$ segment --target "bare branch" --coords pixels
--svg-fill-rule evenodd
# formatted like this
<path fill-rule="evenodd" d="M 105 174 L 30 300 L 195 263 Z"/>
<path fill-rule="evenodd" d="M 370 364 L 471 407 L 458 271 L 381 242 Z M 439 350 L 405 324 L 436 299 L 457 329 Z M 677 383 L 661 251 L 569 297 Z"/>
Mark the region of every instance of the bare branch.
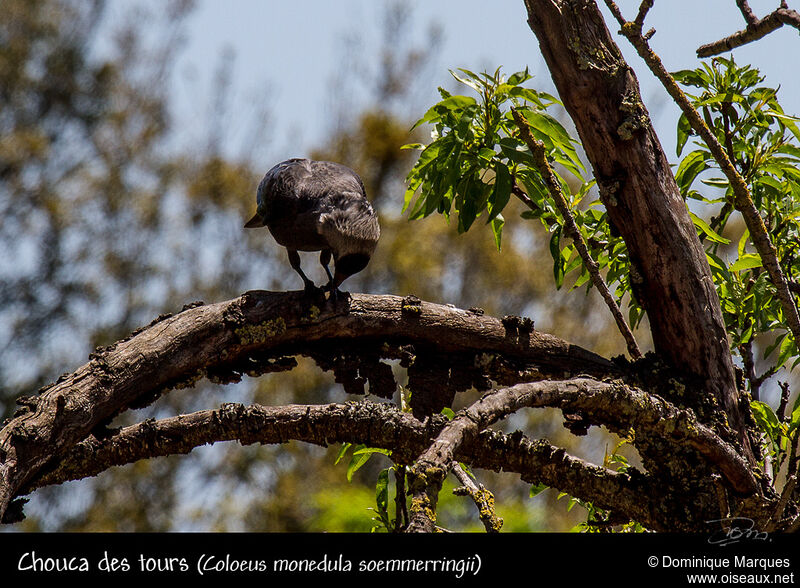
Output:
<path fill-rule="evenodd" d="M 697 56 L 701 58 L 717 55 L 760 39 L 785 25 L 800 29 L 800 13 L 790 9 L 783 3 L 780 7 L 760 20 L 756 17 L 745 0 L 736 0 L 747 23 L 747 27 L 720 40 L 703 45 L 696 50 Z"/>
<path fill-rule="evenodd" d="M 101 439 L 91 436 L 70 449 L 59 462 L 42 471 L 27 484 L 19 495 L 24 495 L 37 488 L 96 475 L 106 469 L 160 456 L 189 453 L 193 448 L 217 442 L 238 440 L 241 444 L 262 443 L 280 443 L 297 440 L 322 446 L 343 442 L 360 443 L 391 450 L 394 463 L 411 463 L 440 433 L 447 422 L 441 414 L 430 417 L 423 422 L 389 404 L 362 402 L 313 406 L 301 405 L 271 407 L 256 405 L 225 404 L 217 410 L 206 410 L 156 421 L 152 420 L 123 428 Z M 455 452 L 455 458 L 477 468 L 516 473 L 528 483 L 542 483 L 596 503 L 605 508 L 613 508 L 653 529 L 675 529 L 671 521 L 661 521 L 656 518 L 658 494 L 645 477 L 634 480 L 629 477 L 585 462 L 543 441 L 532 441 L 520 434 L 506 435 L 493 431 L 483 431 Z"/>
<path fill-rule="evenodd" d="M 454 494 L 458 495 L 465 494 L 471 497 L 477 508 L 479 513 L 480 519 L 488 533 L 498 533 L 503 524 L 503 519 L 496 515 L 494 504 L 495 502 L 493 494 L 484 487 L 483 484 L 476 484 L 460 464 L 454 463 L 452 467 L 452 472 L 463 486 L 459 488 L 454 489 Z"/>
<path fill-rule="evenodd" d="M 392 450 L 394 460 L 409 463 L 424 445 L 444 424 L 444 416 L 421 422 L 385 403 L 358 402 L 350 404 L 267 406 L 258 405 L 224 404 L 217 410 L 205 410 L 155 421 L 149 420 L 119 430 L 101 439 L 92 436 L 77 444 L 57 463 L 31 480 L 19 493 L 26 494 L 38 488 L 97 475 L 109 468 L 156 457 L 188 453 L 197 447 L 218 442 L 235 440 L 245 446 L 253 443 L 274 444 L 295 440 L 322 446 L 346 442 L 362 443 Z"/>
<path fill-rule="evenodd" d="M 743 16 L 748 25 L 752 25 L 756 23 L 758 19 L 752 11 L 749 5 L 747 0 L 736 0 L 736 3 L 742 13 Z"/>
<path fill-rule="evenodd" d="M 643 0 L 640 5 L 635 22 L 641 26 L 643 26 L 644 21 L 649 11 L 653 6 L 655 0 Z"/>
<path fill-rule="evenodd" d="M 442 483 L 455 456 L 463 444 L 472 442 L 479 432 L 508 415 L 526 407 L 557 407 L 567 412 L 575 412 L 585 415 L 591 424 L 604 425 L 612 431 L 622 433 L 635 429 L 637 438 L 654 437 L 693 447 L 719 470 L 737 492 L 748 495 L 758 492 L 758 485 L 747 463 L 734 448 L 724 441 L 710 429 L 697 421 L 692 411 L 680 409 L 656 396 L 650 395 L 621 383 L 607 383 L 585 378 L 576 378 L 571 380 L 524 383 L 490 393 L 457 414 L 441 431 L 434 442 L 423 452 L 410 471 L 412 494 L 412 507 L 410 530 L 431 532 L 435 523 L 435 509 Z"/>
<path fill-rule="evenodd" d="M 538 170 L 548 187 L 549 192 L 564 220 L 564 231 L 573 241 L 584 266 L 590 274 L 592 282 L 600 293 L 604 301 L 611 312 L 619 330 L 625 340 L 629 353 L 633 359 L 640 359 L 642 355 L 634 336 L 601 274 L 597 262 L 592 258 L 582 234 L 578 228 L 576 222 L 553 171 L 547 160 L 544 145 L 532 136 L 529 125 L 525 119 L 513 106 L 511 111 L 521 136 L 533 155 Z"/>

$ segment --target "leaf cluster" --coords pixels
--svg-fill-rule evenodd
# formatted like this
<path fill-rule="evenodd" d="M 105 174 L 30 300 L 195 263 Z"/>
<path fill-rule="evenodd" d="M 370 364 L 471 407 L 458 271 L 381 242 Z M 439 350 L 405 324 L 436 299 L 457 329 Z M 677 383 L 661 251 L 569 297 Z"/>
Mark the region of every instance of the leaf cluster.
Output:
<path fill-rule="evenodd" d="M 527 70 L 512 74 L 506 79 L 500 72 L 476 74 L 465 69 L 450 73 L 457 81 L 471 89 L 475 95 L 453 95 L 439 87 L 442 100 L 430 107 L 414 128 L 426 123 L 433 126 L 430 144 L 417 143 L 404 146 L 422 151 L 408 176 L 404 207 L 411 219 L 423 218 L 437 212 L 449 219 L 456 214 L 458 231 L 464 233 L 481 216 L 490 227 L 499 250 L 504 222 L 502 214 L 512 195 L 519 197 L 529 208 L 520 215 L 527 220 L 539 220 L 549 233 L 549 249 L 553 262 L 553 275 L 556 286 L 561 289 L 567 276 L 577 272 L 572 287 L 591 286 L 590 275 L 579 256 L 572 240 L 564 236 L 564 220 L 557 208 L 528 147 L 522 139 L 511 112 L 512 106 L 524 117 L 534 138 L 544 146 L 546 158 L 553 170 L 575 221 L 592 256 L 606 275 L 607 282 L 614 285 L 618 301 L 631 292 L 628 252 L 623 241 L 612 229 L 605 210 L 593 190 L 594 180 L 585 178 L 585 167 L 579 155 L 577 142 L 548 110 L 561 105 L 554 96 L 521 85 L 532 78 Z M 638 324 L 644 313 L 632 296 L 629 302 L 631 324 Z"/>
<path fill-rule="evenodd" d="M 796 454 L 798 439 L 800 432 L 800 396 L 795 401 L 790 414 L 786 417 L 780 416 L 766 403 L 759 401 L 751 401 L 751 411 L 759 427 L 765 434 L 767 449 L 772 461 L 772 472 L 779 472 L 783 466 L 788 465 L 790 469 L 796 469 Z"/>
<path fill-rule="evenodd" d="M 777 99 L 777 89 L 763 86 L 764 77 L 750 65 L 738 66 L 733 59 L 716 58 L 696 69 L 680 71 L 672 74 L 678 82 L 697 90 L 690 98 L 746 183 L 774 244 L 780 262 L 790 281 L 796 281 L 800 275 L 800 225 L 797 220 L 800 215 L 800 133 L 794 117 L 785 114 Z M 705 143 L 695 141 L 676 169 L 675 177 L 683 197 L 719 207 L 719 213 L 707 223 L 694 215 L 696 226 L 706 246 L 706 251 L 720 299 L 726 326 L 734 347 L 748 345 L 758 335 L 768 333 L 775 335 L 773 343 L 765 347 L 764 358 L 772 357 L 773 369 L 778 369 L 794 357 L 793 368 L 799 361 L 797 345 L 788 331 L 781 306 L 748 231 L 744 231 L 736 244 L 735 255 L 727 255 L 732 241 L 722 236 L 734 213 L 734 192 L 726 176 L 712 173 L 720 168 Z M 677 126 L 677 155 L 683 153 L 692 134 L 686 116 L 681 116 Z M 697 189 L 698 182 L 709 188 Z M 716 189 L 719 196 L 709 196 Z"/>

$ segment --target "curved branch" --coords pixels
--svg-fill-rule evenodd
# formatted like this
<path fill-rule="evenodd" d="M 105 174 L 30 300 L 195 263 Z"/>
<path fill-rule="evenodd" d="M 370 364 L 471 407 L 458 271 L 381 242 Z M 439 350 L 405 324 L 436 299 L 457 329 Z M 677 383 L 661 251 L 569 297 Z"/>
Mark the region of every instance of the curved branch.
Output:
<path fill-rule="evenodd" d="M 277 406 L 226 404 L 215 410 L 207 410 L 159 420 L 150 420 L 123 428 L 102 439 L 91 436 L 72 447 L 55 466 L 42 470 L 21 489 L 20 496 L 39 488 L 96 475 L 109 468 L 155 457 L 189 453 L 193 448 L 221 441 L 238 441 L 242 444 L 261 443 L 280 443 L 297 440 L 322 446 L 345 442 L 358 443 L 391 450 L 395 463 L 411 463 L 440 433 L 448 422 L 442 415 L 435 415 L 421 421 L 389 404 L 360 401 L 346 404 Z M 654 506 L 659 499 L 657 490 L 644 475 L 636 478 L 585 462 L 542 440 L 533 441 L 519 433 L 508 435 L 487 429 L 461 446 L 454 454 L 455 459 L 476 468 L 517 473 L 525 483 L 542 483 L 594 503 L 603 508 L 612 508 L 654 530 L 674 529 L 671 521 L 658 520 Z"/>
<path fill-rule="evenodd" d="M 417 460 L 410 472 L 412 490 L 417 508 L 413 510 L 409 530 L 431 532 L 435 521 L 435 508 L 438 494 L 456 453 L 464 443 L 472 442 L 479 432 L 508 415 L 526 407 L 556 407 L 566 411 L 581 413 L 590 423 L 607 426 L 611 430 L 623 434 L 632 428 L 638 437 L 652 436 L 691 446 L 719 469 L 734 489 L 741 494 L 750 495 L 758 492 L 758 485 L 746 462 L 737 451 L 707 427 L 697 421 L 692 411 L 680 409 L 665 400 L 620 383 L 607 383 L 585 378 L 577 378 L 572 380 L 523 383 L 488 394 L 456 415 L 442 430 L 434 441 Z"/>
<path fill-rule="evenodd" d="M 289 368 L 294 364 L 285 357 L 300 354 L 314 355 L 326 350 L 328 356 L 336 356 L 346 345 L 365 344 L 379 350 L 390 344 L 409 344 L 450 354 L 485 354 L 501 356 L 504 362 L 539 374 L 580 372 L 597 374 L 617 372 L 616 366 L 604 358 L 552 336 L 528 329 L 514 328 L 510 323 L 478 313 L 396 296 L 344 295 L 335 304 L 323 298 L 308 297 L 301 292 L 280 293 L 255 291 L 229 301 L 185 308 L 181 313 L 161 317 L 127 339 L 93 353 L 88 363 L 44 389 L 34 398 L 25 399 L 23 409 L 0 430 L 0 518 L 15 495 L 40 468 L 128 407 L 146 405 L 171 388 L 190 386 L 202 377 L 224 382 L 237 381 L 245 374 L 252 375 Z"/>

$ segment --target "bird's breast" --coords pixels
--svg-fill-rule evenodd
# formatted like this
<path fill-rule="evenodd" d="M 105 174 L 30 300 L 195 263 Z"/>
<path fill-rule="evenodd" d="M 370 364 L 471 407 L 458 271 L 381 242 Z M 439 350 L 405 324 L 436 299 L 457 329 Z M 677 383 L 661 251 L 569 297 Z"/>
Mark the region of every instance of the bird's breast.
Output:
<path fill-rule="evenodd" d="M 268 227 L 276 242 L 282 246 L 300 251 L 317 251 L 328 248 L 327 239 L 318 231 L 318 214 L 302 214 L 290 219 L 285 219 L 269 222 Z"/>

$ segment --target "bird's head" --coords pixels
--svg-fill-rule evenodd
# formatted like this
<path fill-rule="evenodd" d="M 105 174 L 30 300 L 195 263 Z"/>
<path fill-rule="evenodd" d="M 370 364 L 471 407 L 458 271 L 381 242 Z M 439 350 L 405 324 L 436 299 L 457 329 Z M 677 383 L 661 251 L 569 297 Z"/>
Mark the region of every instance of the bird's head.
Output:
<path fill-rule="evenodd" d="M 335 266 L 334 279 L 334 287 L 338 288 L 341 283 L 350 276 L 363 270 L 367 265 L 370 259 L 370 255 L 366 253 L 350 253 L 334 259 Z"/>

